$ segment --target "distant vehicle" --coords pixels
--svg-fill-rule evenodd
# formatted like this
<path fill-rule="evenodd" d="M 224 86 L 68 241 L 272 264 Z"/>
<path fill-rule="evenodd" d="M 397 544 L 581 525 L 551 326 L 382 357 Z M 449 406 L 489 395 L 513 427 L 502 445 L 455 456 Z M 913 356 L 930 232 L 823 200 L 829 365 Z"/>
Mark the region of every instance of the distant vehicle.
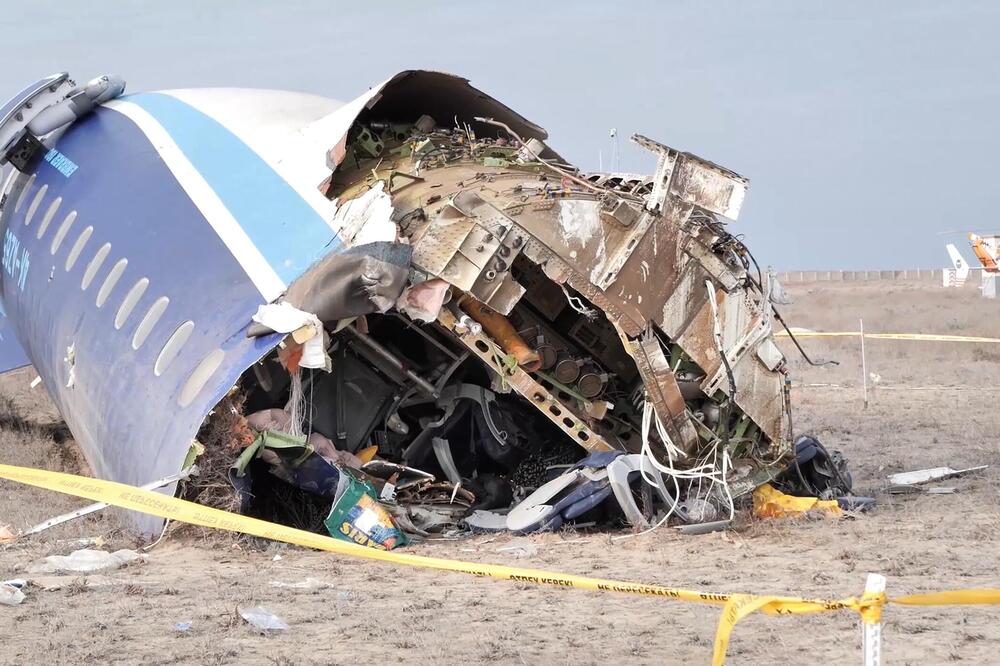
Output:
<path fill-rule="evenodd" d="M 943 286 L 948 287 L 953 286 L 958 287 L 963 286 L 971 271 L 981 271 L 983 296 L 993 297 L 995 293 L 995 277 L 1000 274 L 1000 235 L 993 235 L 981 236 L 971 232 L 967 234 L 973 251 L 981 265 L 972 267 L 964 258 L 954 244 L 947 244 L 946 248 L 954 268 L 945 270 L 943 274 Z"/>
<path fill-rule="evenodd" d="M 969 233 L 969 240 L 974 253 L 982 265 L 982 269 L 988 273 L 996 274 L 1000 273 L 1000 235 L 979 236 L 973 233 Z"/>

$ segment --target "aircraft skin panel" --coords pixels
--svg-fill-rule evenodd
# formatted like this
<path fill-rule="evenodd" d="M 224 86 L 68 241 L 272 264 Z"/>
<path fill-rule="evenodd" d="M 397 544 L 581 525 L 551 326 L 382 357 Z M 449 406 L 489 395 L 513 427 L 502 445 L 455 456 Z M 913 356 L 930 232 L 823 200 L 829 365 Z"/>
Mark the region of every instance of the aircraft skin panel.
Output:
<path fill-rule="evenodd" d="M 30 365 L 30 361 L 17 339 L 10 322 L 3 310 L 2 303 L 0 303 L 0 374 Z"/>
<path fill-rule="evenodd" d="M 332 224 L 337 203 L 326 198 L 317 186 L 331 175 L 326 162 L 326 151 L 322 149 L 336 133 L 336 128 L 331 129 L 329 119 L 343 116 L 343 103 L 321 96 L 283 91 L 235 88 L 201 88 L 159 91 L 174 97 L 216 120 L 262 158 L 271 167 L 319 214 Z"/>
<path fill-rule="evenodd" d="M 120 112 L 102 108 L 72 125 L 55 143 L 54 149 L 77 168 L 69 170 L 41 160 L 25 201 L 30 201 L 42 187 L 48 187 L 37 210 L 45 211 L 56 197 L 63 197 L 57 213 L 40 239 L 37 235 L 42 215 L 37 212 L 26 226 L 29 205 L 4 207 L 5 243 L 20 260 L 16 274 L 3 274 L 3 300 L 10 324 L 98 476 L 138 485 L 177 471 L 204 417 L 247 368 L 273 348 L 280 336 L 251 339 L 244 337 L 249 318 L 266 299 L 185 191 L 155 147 L 136 123 Z M 222 349 L 223 361 L 187 406 L 177 402 L 194 369 L 210 354 Z M 190 336 L 158 377 L 154 370 L 158 358 L 171 335 L 188 320 L 194 323 Z M 132 347 L 137 327 L 155 301 L 165 296 L 170 301 L 140 348 Z M 143 278 L 150 282 L 118 329 L 114 323 L 127 294 Z M 112 248 L 85 290 L 82 279 L 97 251 L 108 242 Z M 115 264 L 128 260 L 101 307 L 96 302 Z M 71 210 L 77 215 L 55 254 L 50 251 L 55 233 Z M 89 236 L 68 271 L 67 258 L 89 228 Z M 158 521 L 142 520 L 139 527 L 152 530 Z M 23 175 L 12 192 L 17 193 L 30 176 Z"/>
<path fill-rule="evenodd" d="M 173 176 L 253 282 L 265 301 L 271 301 L 284 291 L 287 285 L 248 234 L 203 175 L 190 161 L 163 126 L 142 108 L 126 102 L 116 106 L 115 110 L 130 118 L 146 135 Z"/>
<path fill-rule="evenodd" d="M 32 96 L 35 92 L 40 90 L 61 80 L 61 74 L 53 74 L 42 79 L 26 87 L 0 107 L 0 121 L 4 120 L 13 110 L 17 108 L 26 100 Z"/>
<path fill-rule="evenodd" d="M 173 96 L 160 93 L 144 93 L 125 98 L 145 110 L 161 124 L 192 164 L 203 176 L 282 279 L 286 285 L 305 272 L 317 259 L 337 249 L 338 242 L 333 231 L 320 215 L 256 153 L 218 121 Z"/>

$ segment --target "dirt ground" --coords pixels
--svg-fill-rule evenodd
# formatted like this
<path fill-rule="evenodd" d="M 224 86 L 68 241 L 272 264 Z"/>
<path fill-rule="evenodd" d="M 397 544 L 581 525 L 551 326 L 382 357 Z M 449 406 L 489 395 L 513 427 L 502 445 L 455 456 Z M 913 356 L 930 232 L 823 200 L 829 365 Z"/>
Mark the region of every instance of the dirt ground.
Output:
<path fill-rule="evenodd" d="M 181 529 L 148 552 L 148 561 L 103 575 L 41 579 L 50 589 L 33 586 L 21 606 L 0 608 L 0 663 L 228 664 L 481 663 L 509 664 L 708 663 L 719 609 L 652 598 L 537 587 L 340 558 L 329 554 Z M 868 341 L 868 370 L 879 378 L 864 409 L 857 338 L 803 340 L 811 355 L 840 360 L 839 367 L 815 368 L 793 359 L 796 432 L 812 434 L 849 456 L 857 490 L 877 495 L 880 505 L 873 513 L 846 519 L 749 522 L 736 531 L 685 537 L 667 529 L 620 541 L 608 534 L 563 532 L 532 537 L 538 554 L 518 559 L 502 549 L 512 536 L 484 536 L 456 542 L 432 542 L 411 548 L 411 552 L 719 592 L 768 593 L 836 598 L 860 593 L 868 571 L 887 575 L 890 595 L 955 588 L 998 586 L 1000 492 L 999 345 Z M 817 330 L 856 330 L 859 317 L 870 332 L 922 332 L 1000 337 L 1000 303 L 982 300 L 975 289 L 947 290 L 931 285 L 875 283 L 863 285 L 795 285 L 788 290 L 796 303 L 782 309 L 790 325 Z M 886 612 L 884 651 L 891 664 L 996 663 L 1000 634 L 999 607 L 896 608 Z M 861 663 L 857 617 L 844 612 L 814 616 L 778 617 L 752 616 L 737 627 L 729 652 L 731 664 Z M 42 391 L 27 389 L 33 373 L 21 370 L 0 379 L 0 462 L 76 472 L 82 464 Z M 30 564 L 49 554 L 65 554 L 79 547 L 78 538 L 102 537 L 110 548 L 142 546 L 122 533 L 113 512 L 73 522 L 0 550 L 0 579 L 21 577 Z M 86 502 L 0 480 L 0 521 L 21 529 Z M 883 491 L 886 473 L 945 465 L 957 468 L 990 464 L 986 472 L 946 482 L 960 490 L 956 495 L 889 496 Z M 291 625 L 284 634 L 260 636 L 238 617 L 236 607 L 263 605 Z M 187 632 L 174 626 L 189 621 Z"/>

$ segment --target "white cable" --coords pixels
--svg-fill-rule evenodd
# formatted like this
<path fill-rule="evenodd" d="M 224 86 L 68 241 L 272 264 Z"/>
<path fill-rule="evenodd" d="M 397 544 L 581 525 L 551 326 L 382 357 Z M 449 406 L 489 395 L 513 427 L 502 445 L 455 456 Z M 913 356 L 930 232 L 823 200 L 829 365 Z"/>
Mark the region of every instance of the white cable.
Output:
<path fill-rule="evenodd" d="M 590 320 L 596 319 L 597 313 L 594 309 L 588 308 L 583 304 L 582 300 L 571 295 L 563 283 L 559 283 L 560 286 L 571 308 L 578 313 Z"/>
<path fill-rule="evenodd" d="M 304 436 L 302 427 L 305 414 L 306 402 L 302 383 L 301 368 L 291 374 L 291 381 L 288 404 L 286 408 L 290 415 L 289 434 L 299 437 Z"/>
<path fill-rule="evenodd" d="M 735 507 L 734 502 L 726 477 L 729 458 L 729 452 L 724 450 L 723 455 L 722 486 L 729 501 L 730 512 L 729 515 L 729 521 L 733 521 L 735 514 Z"/>
<path fill-rule="evenodd" d="M 675 485 L 675 499 L 666 516 L 658 522 L 655 526 L 633 536 L 646 533 L 661 526 L 674 512 L 679 501 L 680 490 L 678 480 L 702 481 L 707 480 L 712 482 L 705 496 L 711 496 L 717 484 L 721 484 L 727 498 L 729 507 L 729 521 L 733 520 L 735 513 L 735 506 L 727 479 L 729 463 L 729 455 L 727 451 L 723 451 L 721 471 L 718 467 L 718 445 L 713 446 L 711 463 L 705 463 L 683 471 L 674 467 L 674 456 L 682 453 L 671 441 L 661 420 L 650 402 L 645 401 L 642 424 L 642 458 L 640 462 L 640 473 L 644 481 L 656 487 L 655 480 L 649 476 L 645 465 L 648 461 L 656 470 L 670 477 Z M 668 464 L 664 465 L 653 454 L 650 444 L 650 427 L 654 421 L 667 453 Z"/>

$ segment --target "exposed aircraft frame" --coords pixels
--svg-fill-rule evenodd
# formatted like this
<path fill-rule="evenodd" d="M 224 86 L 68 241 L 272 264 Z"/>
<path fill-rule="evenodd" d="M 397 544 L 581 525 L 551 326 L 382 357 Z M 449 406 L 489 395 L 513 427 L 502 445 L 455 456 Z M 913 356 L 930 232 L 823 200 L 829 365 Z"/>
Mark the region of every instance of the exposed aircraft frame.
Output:
<path fill-rule="evenodd" d="M 709 467 L 714 481 L 703 498 L 721 504 L 778 474 L 793 442 L 785 360 L 773 339 L 769 280 L 724 222 L 738 216 L 749 182 L 732 171 L 639 135 L 632 139 L 658 159 L 654 174 L 583 173 L 547 146 L 545 131 L 455 75 L 406 70 L 346 104 L 308 95 L 252 90 L 183 90 L 120 96 L 125 83 L 108 76 L 78 88 L 65 74 L 43 79 L 0 108 L 3 173 L 0 219 L 4 234 L 0 355 L 5 367 L 32 362 L 98 476 L 138 484 L 178 471 L 209 414 L 236 385 L 254 400 L 287 400 L 296 380 L 286 357 L 317 336 L 329 365 L 340 404 L 323 433 L 339 451 L 354 453 L 377 436 L 381 450 L 414 465 L 434 459 L 446 473 L 461 445 L 438 446 L 456 402 L 475 399 L 499 448 L 479 455 L 502 467 L 507 437 L 539 440 L 558 433 L 583 449 L 643 452 L 664 474 Z M 344 406 L 345 385 L 369 380 L 382 394 L 370 422 L 351 428 L 349 411 L 376 394 Z M 309 335 L 309 323 L 281 331 L 258 307 L 282 302 L 322 323 Z M 536 425 L 494 423 L 496 401 Z M 310 372 L 305 384 L 318 390 L 325 379 Z M 307 427 L 320 433 L 320 418 L 305 416 Z"/>

